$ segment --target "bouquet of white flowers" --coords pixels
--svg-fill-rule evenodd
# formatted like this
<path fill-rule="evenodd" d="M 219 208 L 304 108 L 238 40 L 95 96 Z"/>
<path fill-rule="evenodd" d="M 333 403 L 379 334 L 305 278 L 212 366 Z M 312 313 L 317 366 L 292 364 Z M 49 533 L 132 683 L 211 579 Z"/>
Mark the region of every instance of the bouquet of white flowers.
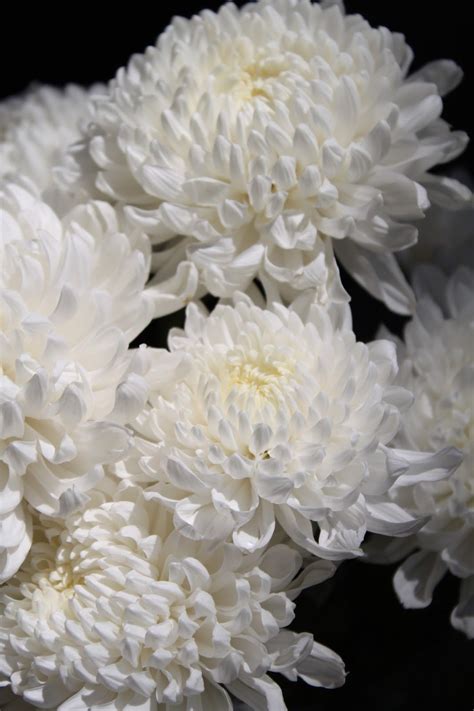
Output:
<path fill-rule="evenodd" d="M 285 711 L 277 674 L 315 686 L 338 688 L 346 678 L 342 658 L 308 634 L 289 630 L 299 592 L 328 579 L 347 558 L 387 563 L 404 559 L 394 577 L 395 590 L 406 607 L 428 606 L 435 586 L 448 570 L 461 580 L 460 600 L 451 617 L 453 626 L 474 638 L 474 271 L 466 263 L 467 231 L 443 260 L 443 230 L 448 231 L 448 208 L 472 217 L 472 194 L 459 180 L 429 171 L 462 153 L 468 138 L 442 120 L 443 96 L 460 82 L 461 70 L 446 59 L 410 73 L 412 53 L 401 34 L 371 27 L 360 15 L 346 15 L 341 3 L 303 0 L 259 0 L 239 8 L 231 3 L 188 19 L 177 18 L 142 55 L 135 55 L 107 86 L 33 89 L 0 105 L 0 669 L 0 708 L 69 711 L 227 711 L 244 706 L 257 711 Z M 359 342 L 353 332 L 350 295 L 342 283 L 339 267 L 393 312 L 411 317 L 401 341 L 383 329 L 372 343 Z M 152 321 L 185 308 L 184 327 L 169 330 L 167 349 L 146 346 L 141 335 Z"/>

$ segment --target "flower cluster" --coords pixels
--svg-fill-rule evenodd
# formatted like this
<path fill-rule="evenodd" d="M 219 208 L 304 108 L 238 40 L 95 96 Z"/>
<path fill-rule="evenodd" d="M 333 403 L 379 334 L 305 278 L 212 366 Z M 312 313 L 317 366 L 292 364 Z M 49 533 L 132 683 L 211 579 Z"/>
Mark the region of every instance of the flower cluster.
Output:
<path fill-rule="evenodd" d="M 234 701 L 257 711 L 286 711 L 275 675 L 333 689 L 346 678 L 342 659 L 307 633 L 290 630 L 298 593 L 329 578 L 346 558 L 365 557 L 366 533 L 375 534 L 366 546 L 372 558 L 386 562 L 411 552 L 394 577 L 397 591 L 405 606 L 428 605 L 435 584 L 448 569 L 463 580 L 460 602 L 452 616 L 453 625 L 473 637 L 474 548 L 473 403 L 474 273 L 463 267 L 448 278 L 437 268 L 412 269 L 418 254 L 444 254 L 440 240 L 424 228 L 421 249 L 407 249 L 408 281 L 393 254 L 414 246 L 427 208 L 429 225 L 441 226 L 448 206 L 469 214 L 471 191 L 454 178 L 429 172 L 462 152 L 467 139 L 441 119 L 442 97 L 461 80 L 460 68 L 446 59 L 409 74 L 412 54 L 402 35 L 371 27 L 361 16 L 346 15 L 339 3 L 298 0 L 258 0 L 239 9 L 231 3 L 189 19 L 177 18 L 143 55 L 135 55 L 106 87 L 40 87 L 0 104 L 0 704 L 9 711 L 38 708 L 60 711 L 232 711 Z M 348 294 L 340 281 L 339 264 L 395 313 L 415 313 L 400 343 L 387 333 L 366 344 L 356 338 Z M 170 329 L 167 350 L 145 346 L 151 321 L 187 306 L 183 328 Z M 453 241 L 449 265 L 462 260 Z"/>

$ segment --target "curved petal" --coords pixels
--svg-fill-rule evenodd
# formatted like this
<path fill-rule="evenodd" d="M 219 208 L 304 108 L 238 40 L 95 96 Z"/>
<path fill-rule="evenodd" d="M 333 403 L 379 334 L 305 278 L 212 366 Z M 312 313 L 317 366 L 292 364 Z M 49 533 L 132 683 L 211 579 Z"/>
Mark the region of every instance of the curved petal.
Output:
<path fill-rule="evenodd" d="M 227 689 L 234 695 L 248 705 L 255 711 L 287 711 L 280 688 L 269 676 L 265 675 L 257 678 L 246 676 L 226 685 Z"/>
<path fill-rule="evenodd" d="M 172 313 L 184 307 L 195 295 L 198 287 L 199 277 L 196 266 L 192 262 L 186 261 L 179 264 L 175 275 L 159 283 L 153 282 L 147 287 L 146 292 L 153 302 L 154 316 L 156 318 Z"/>
<path fill-rule="evenodd" d="M 453 610 L 451 614 L 451 624 L 460 631 L 464 632 L 469 639 L 474 639 L 474 576 L 470 576 L 461 582 L 461 588 L 459 601 L 457 605 Z"/>
<path fill-rule="evenodd" d="M 392 539 L 377 535 L 374 535 L 364 544 L 363 549 L 366 557 L 362 559 L 362 562 L 381 564 L 392 564 L 401 560 L 414 551 L 417 546 L 416 536 L 409 536 L 402 538 L 396 538 Z"/>
<path fill-rule="evenodd" d="M 340 687 L 344 684 L 346 675 L 344 663 L 340 656 L 327 647 L 313 641 L 312 653 L 298 663 L 296 669 L 299 677 L 311 686 L 322 687 L 331 689 Z"/>
<path fill-rule="evenodd" d="M 410 75 L 408 81 L 423 81 L 435 84 L 441 97 L 444 96 L 457 87 L 463 77 L 463 72 L 460 66 L 451 60 L 443 59 L 429 62 L 417 71 Z"/>
<path fill-rule="evenodd" d="M 461 451 L 453 447 L 448 447 L 436 453 L 428 453 L 382 447 L 387 456 L 387 464 L 389 473 L 396 480 L 390 490 L 392 493 L 401 487 L 410 486 L 423 482 L 436 482 L 450 477 L 464 459 Z"/>
<path fill-rule="evenodd" d="M 409 608 L 425 608 L 431 603 L 433 591 L 448 569 L 436 552 L 420 551 L 410 556 L 398 569 L 394 576 L 394 587 L 397 594 L 404 607 Z"/>
<path fill-rule="evenodd" d="M 378 254 L 362 248 L 353 243 L 348 238 L 335 243 L 335 249 L 336 255 L 344 267 L 358 283 L 377 299 L 381 300 L 392 311 L 404 315 L 413 313 L 415 308 L 415 297 L 396 260 L 392 254 Z"/>
<path fill-rule="evenodd" d="M 410 514 L 406 509 L 393 502 L 388 501 L 372 502 L 368 501 L 366 505 L 368 514 L 367 521 L 367 529 L 371 532 L 388 536 L 406 536 L 415 533 L 426 523 L 428 517 L 423 517 Z"/>

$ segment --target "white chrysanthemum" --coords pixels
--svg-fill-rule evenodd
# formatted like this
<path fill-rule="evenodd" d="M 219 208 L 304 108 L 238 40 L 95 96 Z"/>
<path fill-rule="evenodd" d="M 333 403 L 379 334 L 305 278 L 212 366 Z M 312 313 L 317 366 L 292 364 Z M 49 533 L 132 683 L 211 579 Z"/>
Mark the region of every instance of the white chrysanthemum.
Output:
<path fill-rule="evenodd" d="M 394 500 L 402 506 L 430 518 L 426 525 L 400 549 L 396 544 L 386 545 L 381 541 L 374 542 L 375 549 L 372 553 L 374 560 L 390 562 L 418 548 L 400 567 L 394 578 L 396 590 L 405 607 L 424 607 L 430 604 L 434 588 L 448 570 L 461 579 L 461 600 L 451 617 L 454 626 L 465 631 L 468 636 L 474 637 L 474 271 L 461 267 L 449 280 L 434 267 L 426 267 L 416 272 L 415 281 L 419 302 L 416 317 L 405 327 L 405 344 L 399 343 L 401 364 L 398 382 L 415 394 L 414 405 L 404 418 L 396 444 L 406 449 L 434 450 L 444 446 L 454 445 L 464 453 L 464 461 L 449 480 L 421 482 L 410 491 L 399 492 Z"/>
<path fill-rule="evenodd" d="M 292 310 L 280 305 L 264 311 L 243 296 L 235 307 L 220 305 L 207 318 L 192 304 L 188 308 L 185 332 L 171 331 L 170 351 L 154 351 L 150 373 L 150 402 L 133 425 L 136 432 L 136 450 L 118 473 L 143 484 L 149 497 L 156 497 L 174 512 L 175 527 L 192 539 L 231 539 L 242 550 L 255 550 L 270 541 L 277 520 L 295 542 L 320 557 L 340 559 L 361 554 L 360 544 L 367 530 L 404 536 L 420 523 L 399 507 L 387 503 L 386 491 L 396 483 L 403 487 L 410 461 L 401 466 L 398 453 L 386 447 L 398 431 L 400 415 L 411 402 L 410 392 L 392 385 L 397 369 L 394 345 L 387 341 L 357 343 L 346 314 L 339 325 L 320 307 L 295 304 Z M 430 481 L 432 468 L 453 465 L 459 460 L 455 452 L 425 460 L 419 452 L 412 457 Z M 313 538 L 312 520 L 319 524 L 318 541 Z M 390 470 L 394 460 L 397 472 Z"/>
<path fill-rule="evenodd" d="M 405 314 L 413 309 L 413 297 L 392 253 L 416 242 L 417 229 L 406 222 L 422 217 L 430 199 L 436 200 L 440 193 L 467 200 L 470 192 L 456 181 L 428 174 L 429 169 L 458 155 L 467 143 L 465 133 L 453 132 L 440 118 L 443 95 L 457 84 L 462 73 L 452 61 L 435 62 L 407 78 L 412 52 L 400 34 L 373 28 L 359 15 L 345 15 L 339 7 L 312 4 L 307 0 L 262 0 L 239 9 L 227 3 L 216 13 L 207 10 L 189 20 L 177 17 L 153 46 L 119 72 L 110 86 L 110 95 L 94 102 L 93 118 L 82 152 L 75 152 L 82 170 L 96 178 L 92 189 L 128 205 L 128 213 L 158 244 L 156 281 L 161 292 L 174 294 L 181 305 L 192 295 L 206 290 L 217 296 L 231 296 L 236 289 L 245 290 L 255 276 L 270 290 L 288 285 L 297 290 L 313 287 L 320 301 L 342 297 L 332 250 L 352 275 L 392 309 Z M 165 300 L 158 313 L 170 310 L 170 301 Z"/>
<path fill-rule="evenodd" d="M 61 222 L 49 207 L 17 185 L 9 184 L 0 190 L 0 385 L 0 580 L 5 580 L 17 570 L 30 546 L 31 523 L 28 505 L 48 515 L 60 513 L 73 505 L 80 493 L 91 486 L 101 474 L 104 462 L 116 461 L 126 447 L 129 436 L 121 426 L 143 406 L 144 382 L 133 365 L 127 346 L 149 321 L 151 309 L 143 289 L 148 272 L 147 239 L 139 233 L 124 236 L 113 207 L 99 202 L 76 208 Z"/>
<path fill-rule="evenodd" d="M 91 91 L 75 85 L 69 85 L 63 90 L 48 86 L 35 87 L 22 95 L 13 97 L 0 103 L 0 176 L 13 175 L 22 175 L 27 177 L 39 191 L 47 191 L 53 188 L 53 167 L 57 164 L 66 148 L 80 137 L 80 123 L 88 116 L 88 104 L 91 93 L 99 93 L 104 90 L 99 86 L 94 86 Z"/>
<path fill-rule="evenodd" d="M 37 707 L 71 711 L 98 711 L 104 707 L 126 711 L 167 711 L 172 709 L 232 711 L 228 690 L 257 710 L 282 711 L 286 708 L 278 685 L 266 675 L 268 671 L 281 673 L 294 681 L 299 677 L 315 686 L 337 687 L 344 682 L 343 662 L 334 652 L 314 642 L 312 636 L 283 630 L 294 617 L 292 600 L 303 587 L 331 576 L 335 566 L 325 561 L 314 562 L 295 580 L 303 562 L 300 553 L 281 543 L 270 548 L 262 555 L 243 555 L 231 544 L 209 545 L 184 539 L 174 530 L 170 516 L 155 502 L 145 502 L 141 489 L 131 487 L 109 499 L 97 493 L 85 513 L 69 515 L 62 529 L 43 519 L 44 539 L 33 544 L 29 558 L 18 575 L 0 590 L 0 673 L 10 681 L 12 690 Z"/>

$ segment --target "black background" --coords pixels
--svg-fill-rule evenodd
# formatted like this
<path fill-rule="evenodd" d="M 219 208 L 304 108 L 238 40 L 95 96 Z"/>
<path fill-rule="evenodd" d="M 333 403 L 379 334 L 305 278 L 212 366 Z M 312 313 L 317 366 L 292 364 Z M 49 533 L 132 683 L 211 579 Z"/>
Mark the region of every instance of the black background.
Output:
<path fill-rule="evenodd" d="M 391 583 L 394 566 L 378 567 L 350 561 L 343 564 L 333 579 L 299 597 L 294 629 L 312 631 L 318 641 L 331 647 L 343 657 L 349 674 L 345 686 L 338 690 L 315 689 L 302 684 L 282 683 L 289 711 L 350 711 L 423 711 L 434 708 L 456 711 L 471 711 L 473 707 L 474 644 L 450 627 L 449 614 L 457 599 L 459 581 L 447 577 L 437 588 L 432 605 L 423 611 L 405 611 L 397 601 Z M 0 46 L 2 74 L 0 98 L 20 92 L 33 81 L 61 86 L 69 81 L 87 85 L 97 81 L 107 81 L 132 53 L 141 51 L 154 41 L 173 15 L 190 16 L 204 7 L 215 9 L 222 3 L 205 0 L 181 1 L 162 4 L 141 2 L 105 4 L 63 3 L 55 9 L 52 3 L 29 5 L 8 3 L 8 14 L 3 7 Z M 346 2 L 347 12 L 360 12 L 373 26 L 384 25 L 394 31 L 402 31 L 415 52 L 414 69 L 433 59 L 452 58 L 466 71 L 464 81 L 445 101 L 444 116 L 454 127 L 468 131 L 474 124 L 472 37 L 469 4 L 463 0 L 436 3 L 423 0 L 404 2 L 376 0 L 353 0 Z M 362 340 L 371 339 L 382 320 L 393 330 L 399 331 L 404 320 L 391 314 L 345 277 L 345 283 L 352 296 L 355 331 Z M 165 345 L 168 327 L 182 321 L 182 313 L 153 323 L 140 340 L 153 345 Z M 471 145 L 459 163 L 472 170 L 474 153 Z"/>

